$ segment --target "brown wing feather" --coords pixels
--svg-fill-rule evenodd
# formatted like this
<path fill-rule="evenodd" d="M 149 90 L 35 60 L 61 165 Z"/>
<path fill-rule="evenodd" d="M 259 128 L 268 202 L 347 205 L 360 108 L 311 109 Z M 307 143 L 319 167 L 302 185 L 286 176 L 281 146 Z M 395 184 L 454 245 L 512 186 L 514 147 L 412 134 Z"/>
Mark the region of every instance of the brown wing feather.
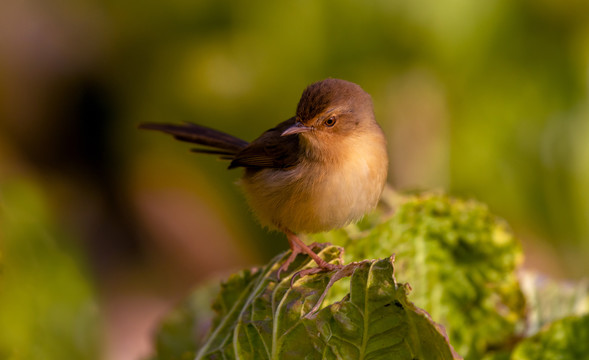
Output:
<path fill-rule="evenodd" d="M 265 132 L 246 147 L 237 153 L 228 168 L 242 167 L 251 168 L 287 168 L 296 165 L 298 161 L 299 143 L 298 135 L 281 137 L 281 134 L 289 127 L 296 122 L 294 117 L 279 124 L 275 127 Z"/>

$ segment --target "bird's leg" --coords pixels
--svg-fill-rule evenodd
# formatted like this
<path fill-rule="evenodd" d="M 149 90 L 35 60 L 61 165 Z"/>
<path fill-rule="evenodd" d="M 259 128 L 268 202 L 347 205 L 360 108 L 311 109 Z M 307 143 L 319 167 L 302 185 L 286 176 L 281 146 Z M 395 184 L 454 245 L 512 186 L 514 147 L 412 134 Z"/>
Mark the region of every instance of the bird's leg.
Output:
<path fill-rule="evenodd" d="M 322 244 L 313 243 L 308 246 L 297 237 L 299 236 L 288 230 L 284 230 L 291 248 L 291 254 L 278 270 L 278 278 L 280 278 L 280 273 L 287 270 L 289 266 L 295 259 L 298 254 L 307 254 L 313 259 L 318 266 L 301 270 L 293 274 L 290 280 L 290 285 L 292 288 L 297 278 L 301 278 L 310 275 L 328 271 L 334 271 L 325 290 L 316 304 L 305 317 L 311 317 L 315 314 L 332 285 L 336 282 L 344 277 L 351 276 L 359 266 L 371 260 L 366 260 L 358 262 L 353 262 L 347 265 L 337 264 L 330 264 L 318 256 L 312 249 L 315 248 L 323 248 Z M 342 263 L 344 259 L 340 257 Z"/>
<path fill-rule="evenodd" d="M 282 271 L 287 271 L 288 267 L 295 259 L 298 254 L 306 254 L 310 256 L 317 264 L 319 269 L 325 271 L 329 271 L 334 269 L 338 266 L 328 263 L 319 257 L 312 249 L 317 248 L 321 248 L 321 244 L 313 243 L 308 246 L 301 240 L 299 239 L 297 235 L 292 232 L 288 230 L 283 230 L 286 235 L 291 249 L 291 253 L 287 260 L 283 263 L 279 269 L 277 275 L 279 279 Z"/>

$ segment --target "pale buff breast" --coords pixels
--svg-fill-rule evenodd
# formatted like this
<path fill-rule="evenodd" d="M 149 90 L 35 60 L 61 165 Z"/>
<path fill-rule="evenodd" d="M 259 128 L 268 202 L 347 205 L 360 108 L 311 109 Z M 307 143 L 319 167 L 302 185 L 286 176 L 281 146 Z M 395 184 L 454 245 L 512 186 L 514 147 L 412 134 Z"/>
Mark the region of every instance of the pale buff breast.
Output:
<path fill-rule="evenodd" d="M 250 206 L 262 224 L 271 228 L 286 229 L 300 233 L 315 233 L 342 227 L 358 220 L 375 207 L 379 199 L 386 181 L 388 164 L 385 139 L 381 132 L 349 138 L 340 146 L 347 151 L 337 151 L 337 157 L 320 165 L 312 161 L 303 161 L 297 167 L 287 170 L 265 169 L 248 178 L 242 178 L 241 183 Z"/>

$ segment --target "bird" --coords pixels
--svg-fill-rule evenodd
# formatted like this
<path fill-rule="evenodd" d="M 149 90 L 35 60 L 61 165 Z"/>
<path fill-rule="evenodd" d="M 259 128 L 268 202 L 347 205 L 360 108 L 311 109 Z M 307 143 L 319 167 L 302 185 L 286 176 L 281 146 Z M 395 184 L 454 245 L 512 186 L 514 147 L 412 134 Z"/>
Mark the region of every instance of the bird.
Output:
<path fill-rule="evenodd" d="M 141 123 L 138 128 L 158 131 L 172 135 L 178 140 L 198 145 L 192 152 L 216 155 L 229 162 L 228 169 L 243 168 L 243 175 L 238 182 L 252 211 L 262 226 L 285 233 L 292 252 L 278 270 L 278 278 L 282 271 L 286 271 L 298 254 L 308 254 L 318 266 L 305 270 L 300 276 L 326 271 L 342 270 L 345 265 L 328 263 L 312 251 L 318 244 L 306 245 L 298 235 L 318 233 L 340 228 L 357 221 L 376 207 L 384 188 L 387 179 L 388 161 L 386 138 L 382 129 L 375 119 L 371 96 L 355 83 L 339 79 L 329 78 L 311 84 L 305 88 L 297 105 L 295 115 L 263 133 L 253 141 L 249 142 L 223 132 L 192 123 L 173 124 L 165 123 Z"/>

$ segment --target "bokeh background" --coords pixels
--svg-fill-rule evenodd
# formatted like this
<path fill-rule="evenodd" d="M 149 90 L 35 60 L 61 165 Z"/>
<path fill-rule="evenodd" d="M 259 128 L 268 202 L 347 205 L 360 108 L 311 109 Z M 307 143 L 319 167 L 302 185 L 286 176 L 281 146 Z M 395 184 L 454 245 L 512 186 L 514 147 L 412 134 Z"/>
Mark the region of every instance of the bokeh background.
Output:
<path fill-rule="evenodd" d="M 137 359 L 150 354 L 150 337 L 158 318 L 197 284 L 264 261 L 288 246 L 280 234 L 264 232 L 254 221 L 235 183 L 240 174 L 216 159 L 189 153 L 189 146 L 157 133 L 136 130 L 138 122 L 192 121 L 250 139 L 292 115 L 304 86 L 329 76 L 357 82 L 374 97 L 376 117 L 389 137 L 390 184 L 400 191 L 443 190 L 456 196 L 479 199 L 509 222 L 524 246 L 527 267 L 559 279 L 579 279 L 589 274 L 589 2 L 582 0 L 426 0 L 398 1 L 300 0 L 294 1 L 156 0 L 10 0 L 0 2 L 0 358 L 89 359 Z"/>

